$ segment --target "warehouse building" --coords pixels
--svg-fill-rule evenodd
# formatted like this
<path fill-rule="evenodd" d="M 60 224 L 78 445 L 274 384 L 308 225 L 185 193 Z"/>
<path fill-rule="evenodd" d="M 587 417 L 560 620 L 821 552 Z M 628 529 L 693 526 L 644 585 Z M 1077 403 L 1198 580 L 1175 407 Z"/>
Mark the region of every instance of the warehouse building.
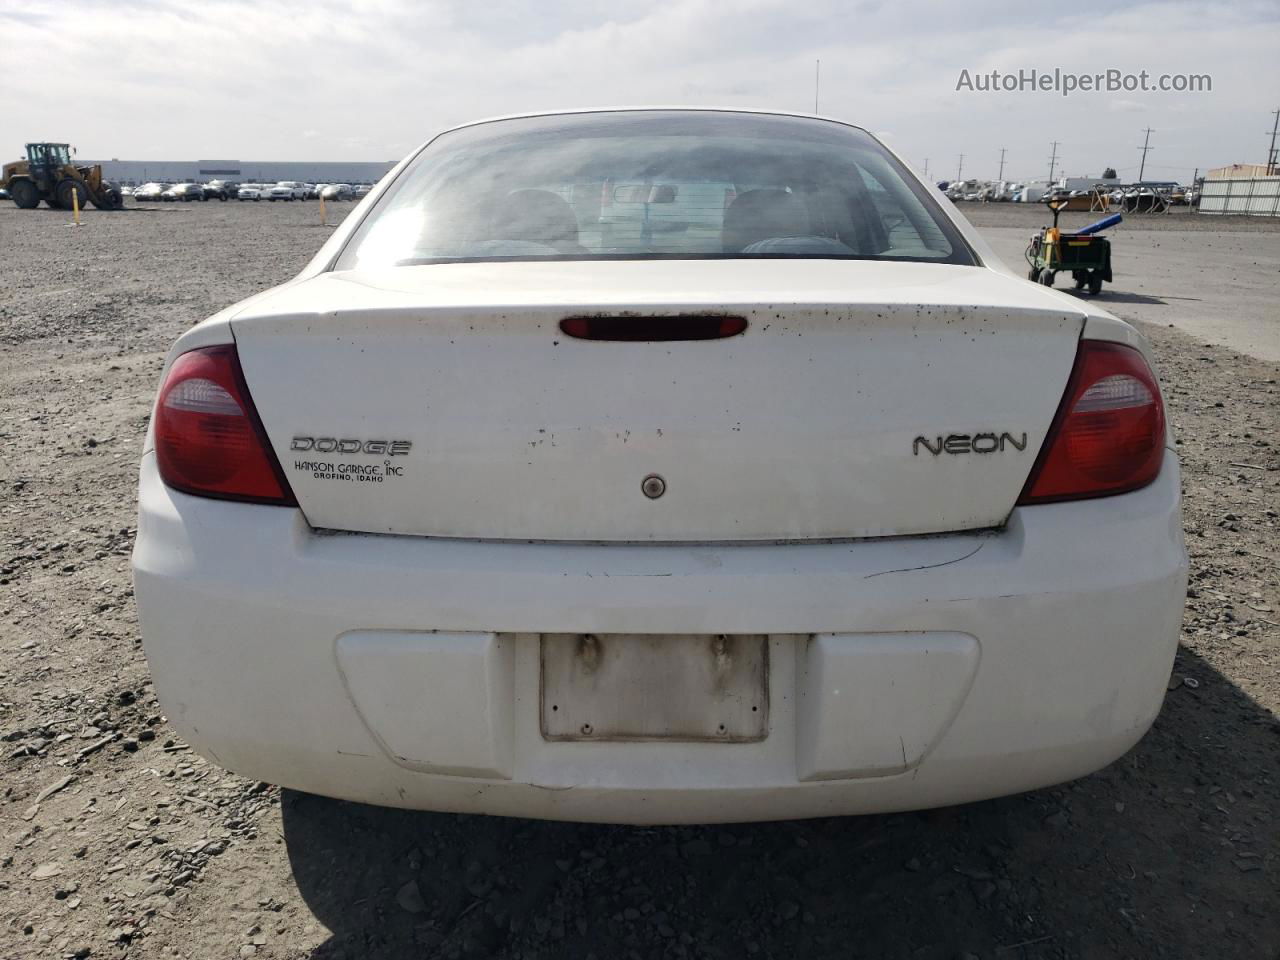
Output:
<path fill-rule="evenodd" d="M 273 183 L 284 180 L 312 183 L 348 183 L 352 184 L 375 183 L 393 167 L 397 161 L 373 162 L 248 161 L 230 160 L 158 161 L 112 159 L 101 162 L 106 179 L 124 185 L 136 185 L 151 181 L 164 182 L 205 182 L 216 179 L 243 182 Z"/>
<path fill-rule="evenodd" d="M 1237 163 L 1208 170 L 1204 176 L 1206 180 L 1239 179 L 1249 179 L 1267 176 L 1273 172 L 1264 163 Z"/>
<path fill-rule="evenodd" d="M 1199 203 L 1199 214 L 1265 216 L 1280 217 L 1280 176 L 1265 164 L 1251 163 L 1239 163 L 1208 170 L 1203 181 Z"/>

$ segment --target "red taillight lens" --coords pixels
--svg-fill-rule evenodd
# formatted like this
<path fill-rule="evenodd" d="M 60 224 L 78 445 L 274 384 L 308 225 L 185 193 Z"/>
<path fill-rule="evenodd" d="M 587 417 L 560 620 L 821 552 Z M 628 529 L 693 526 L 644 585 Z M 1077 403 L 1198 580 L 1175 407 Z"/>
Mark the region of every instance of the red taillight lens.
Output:
<path fill-rule="evenodd" d="M 271 450 L 244 381 L 234 345 L 195 349 L 176 358 L 160 391 L 154 423 L 155 447 L 160 476 L 168 486 L 195 495 L 271 504 L 292 505 L 296 502 Z"/>
<path fill-rule="evenodd" d="M 1165 418 L 1157 381 L 1140 353 L 1133 348 L 1115 343 L 1082 340 L 1063 401 L 1018 503 L 1029 504 L 1104 496 L 1131 491 L 1150 484 L 1160 472 L 1165 442 Z"/>

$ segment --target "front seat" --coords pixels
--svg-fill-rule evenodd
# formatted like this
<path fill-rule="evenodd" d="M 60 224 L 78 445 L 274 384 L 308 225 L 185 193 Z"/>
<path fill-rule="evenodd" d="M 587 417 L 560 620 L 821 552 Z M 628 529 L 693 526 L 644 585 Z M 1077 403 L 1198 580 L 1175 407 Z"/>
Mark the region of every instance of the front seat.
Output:
<path fill-rule="evenodd" d="M 554 192 L 541 189 L 519 189 L 509 194 L 498 209 L 494 225 L 494 235 L 498 238 L 539 244 L 552 247 L 563 253 L 581 253 L 586 251 L 579 243 L 579 224 L 570 204 Z"/>
<path fill-rule="evenodd" d="M 737 195 L 725 211 L 722 229 L 722 250 L 728 253 L 742 252 L 744 248 L 761 240 L 785 237 L 807 236 L 812 232 L 808 212 L 802 200 L 794 194 L 780 189 L 753 189 Z"/>

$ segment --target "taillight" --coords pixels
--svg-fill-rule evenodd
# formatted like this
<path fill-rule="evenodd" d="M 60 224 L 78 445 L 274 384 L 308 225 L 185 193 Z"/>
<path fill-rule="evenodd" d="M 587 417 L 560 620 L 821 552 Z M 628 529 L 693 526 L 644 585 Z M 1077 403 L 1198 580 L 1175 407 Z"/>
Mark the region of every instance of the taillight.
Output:
<path fill-rule="evenodd" d="M 268 443 L 247 388 L 233 344 L 192 350 L 176 358 L 161 388 L 154 422 L 155 450 L 161 479 L 170 487 L 195 495 L 270 504 L 293 505 L 297 503 Z"/>
<path fill-rule="evenodd" d="M 1071 378 L 1052 426 L 1018 503 L 1028 504 L 1113 495 L 1138 489 L 1154 481 L 1161 467 L 1165 441 L 1165 419 L 1158 384 L 1140 352 L 1118 343 L 1083 340 L 1080 344 Z"/>

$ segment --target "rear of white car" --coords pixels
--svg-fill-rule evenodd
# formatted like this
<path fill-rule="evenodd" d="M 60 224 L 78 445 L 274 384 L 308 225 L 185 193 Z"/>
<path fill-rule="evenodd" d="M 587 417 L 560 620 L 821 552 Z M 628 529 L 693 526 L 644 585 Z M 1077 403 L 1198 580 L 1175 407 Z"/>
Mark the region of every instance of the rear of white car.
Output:
<path fill-rule="evenodd" d="M 1083 775 L 1119 757 L 1142 735 L 1158 712 L 1177 640 L 1185 583 L 1177 468 L 1143 341 L 1125 323 L 993 267 L 980 240 L 866 134 L 821 120 L 687 111 L 528 118 L 448 133 L 367 200 L 298 280 L 214 317 L 185 335 L 171 353 L 142 470 L 135 572 L 144 643 L 169 720 L 204 754 L 234 771 L 316 793 L 398 806 L 583 820 L 661 822 L 764 819 L 919 808 L 1015 792 Z M 834 149 L 859 158 L 881 227 L 840 222 L 814 175 Z M 536 178 L 539 152 L 574 172 L 555 184 L 501 175 L 496 219 L 460 247 L 479 193 L 474 173 L 512 147 Z M 657 186 L 614 164 L 655 142 L 667 167 Z M 613 208 L 621 182 L 636 214 L 632 230 Z M 610 162 L 564 159 L 571 145 L 588 143 Z M 762 162 L 780 142 L 804 169 Z M 723 232 L 707 229 L 712 186 Z"/>

